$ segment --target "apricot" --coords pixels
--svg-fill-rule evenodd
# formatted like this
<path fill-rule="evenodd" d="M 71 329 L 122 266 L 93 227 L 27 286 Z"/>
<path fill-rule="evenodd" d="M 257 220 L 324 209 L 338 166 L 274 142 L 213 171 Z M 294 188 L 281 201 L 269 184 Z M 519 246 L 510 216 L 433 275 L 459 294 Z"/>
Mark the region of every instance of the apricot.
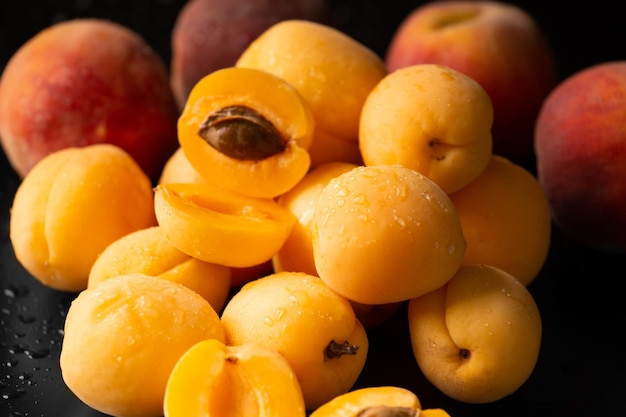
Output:
<path fill-rule="evenodd" d="M 369 94 L 362 108 L 359 131 L 359 145 L 365 165 L 398 164 L 418 171 L 436 183 L 448 194 L 461 188 L 479 175 L 488 163 L 492 152 L 492 142 L 493 107 L 490 97 L 480 84 L 465 74 L 443 65 L 427 64 L 418 64 L 398 69 L 382 79 Z"/>
<path fill-rule="evenodd" d="M 236 346 L 252 342 L 267 346 L 276 350 L 284 356 L 294 371 L 301 387 L 307 411 L 312 409 L 349 390 L 358 378 L 364 366 L 369 346 L 366 332 L 356 316 L 349 301 L 333 291 L 318 277 L 300 272 L 278 272 L 247 283 L 228 301 L 221 315 L 221 319 L 225 332 L 227 344 Z"/>
<path fill-rule="evenodd" d="M 6 65 L 0 81 L 0 140 L 10 162 L 21 178 L 44 156 L 67 147 L 78 147 L 99 143 L 111 143 L 124 149 L 134 158 L 151 180 L 156 180 L 165 162 L 177 146 L 176 129 L 178 109 L 169 85 L 169 75 L 164 62 L 140 35 L 114 22 L 91 18 L 81 18 L 60 22 L 42 30 L 19 48 Z"/>
<path fill-rule="evenodd" d="M 242 53 L 235 66 L 264 70 L 285 80 L 295 87 L 310 105 L 316 121 L 316 133 L 310 151 L 312 158 L 311 166 L 316 166 L 322 162 L 343 161 L 357 164 L 360 159 L 360 152 L 358 148 L 359 132 L 359 120 L 362 106 L 371 90 L 387 73 L 383 60 L 370 49 L 350 36 L 332 27 L 321 23 L 295 19 L 291 19 L 274 24 L 253 41 Z M 323 140 L 318 140 L 318 136 L 323 136 Z"/>
<path fill-rule="evenodd" d="M 311 144 L 315 123 L 309 106 L 296 89 L 285 81 L 267 72 L 245 68 L 230 67 L 213 72 L 204 77 L 195 85 L 190 94 L 178 123 L 178 131 L 180 146 L 191 164 L 207 181 L 237 193 L 262 198 L 273 198 L 289 190 L 305 175 L 310 166 L 310 158 L 307 150 Z"/>
<path fill-rule="evenodd" d="M 337 396 L 319 407 L 310 414 L 310 417 L 344 417 L 375 416 L 386 417 L 401 416 L 412 417 L 421 416 L 421 403 L 417 395 L 408 389 L 397 386 L 371 386 L 373 387 L 360 388 Z"/>
<path fill-rule="evenodd" d="M 312 243 L 315 263 L 320 278 L 332 289 L 348 299 L 365 304 L 383 304 L 405 301 L 441 287 L 454 275 L 462 261 L 466 245 L 458 215 L 449 197 L 437 184 L 415 170 L 398 165 L 359 166 L 330 180 L 321 192 L 317 201 L 313 219 L 314 230 Z"/>
<path fill-rule="evenodd" d="M 215 338 L 199 342 L 183 354 L 171 372 L 166 388 L 164 403 L 164 417 L 214 416 L 218 417 L 229 416 L 306 417 L 306 412 L 302 392 L 295 374 L 286 360 L 279 352 L 266 346 L 250 343 L 234 346 L 228 346 Z"/>
<path fill-rule="evenodd" d="M 530 284 L 539 273 L 546 260 L 549 251 L 551 238 L 551 215 L 548 200 L 537 178 L 525 168 L 501 156 L 493 155 L 490 162 L 477 178 L 457 192 L 449 195 L 457 210 L 467 244 L 463 264 L 487 264 L 505 270 L 526 285 Z"/>
<path fill-rule="evenodd" d="M 205 183 L 207 182 L 190 163 L 182 149 L 179 147 L 167 160 L 159 177 L 158 184 L 183 183 Z"/>
<path fill-rule="evenodd" d="M 263 199 L 240 195 L 210 184 L 161 184 L 155 188 L 154 205 L 157 221 L 173 246 L 187 255 L 207 262 L 234 267 L 250 267 L 268 261 L 280 248 L 289 235 L 295 221 L 291 212 L 271 199 Z"/>
<path fill-rule="evenodd" d="M 409 301 L 408 317 L 410 338 L 415 359 L 424 376 L 445 395 L 456 400 L 468 403 L 487 403 L 497 401 L 511 394 L 521 387 L 533 372 L 540 350 L 542 335 L 542 320 L 533 296 L 523 284 L 510 274 L 492 265 L 463 265 L 445 286 Z"/>
<path fill-rule="evenodd" d="M 13 200 L 9 225 L 11 242 L 17 259 L 32 276 L 45 285 L 60 291 L 81 291 L 87 287 L 89 272 L 98 255 L 112 242 L 127 234 L 156 224 L 151 181 L 127 152 L 117 146 L 109 144 L 95 144 L 80 148 L 67 148 L 51 153 L 39 161 L 20 183 Z"/>
<path fill-rule="evenodd" d="M 303 272 L 313 275 L 318 275 L 314 262 L 312 242 L 313 231 L 312 221 L 316 202 L 322 189 L 333 178 L 356 167 L 357 165 L 345 162 L 336 161 L 319 165 L 306 174 L 304 178 L 290 190 L 278 197 L 277 203 L 288 209 L 295 217 L 296 221 L 288 237 L 277 253 L 272 257 L 272 264 L 275 271 L 296 271 Z"/>
<path fill-rule="evenodd" d="M 81 292 L 70 305 L 65 323 L 60 359 L 62 377 L 68 388 L 83 402 L 98 411 L 116 417 L 162 417 L 167 381 L 176 363 L 184 353 L 198 342 L 209 339 L 224 341 L 224 332 L 217 314 L 205 299 L 190 289 L 175 282 L 141 274 L 129 274 L 113 277 Z"/>
<path fill-rule="evenodd" d="M 330 19 L 330 11 L 327 3 L 322 0 L 241 0 L 234 2 L 218 0 L 194 0 L 186 3 L 180 10 L 171 33 L 171 50 L 172 54 L 170 74 L 172 90 L 181 109 L 182 109 L 190 91 L 201 78 L 214 71 L 235 65 L 239 56 L 252 41 L 273 24 L 286 19 L 299 18 L 314 21 L 325 22 Z"/>
<path fill-rule="evenodd" d="M 91 268 L 88 279 L 88 287 L 92 287 L 107 279 L 120 275 L 139 273 L 158 277 L 179 283 L 193 290 L 206 299 L 216 311 L 220 311 L 224 305 L 229 294 L 230 286 L 230 268 L 223 265 L 209 263 L 192 257 L 176 249 L 166 237 L 162 227 L 157 225 L 130 233 L 109 244 L 100 254 Z"/>

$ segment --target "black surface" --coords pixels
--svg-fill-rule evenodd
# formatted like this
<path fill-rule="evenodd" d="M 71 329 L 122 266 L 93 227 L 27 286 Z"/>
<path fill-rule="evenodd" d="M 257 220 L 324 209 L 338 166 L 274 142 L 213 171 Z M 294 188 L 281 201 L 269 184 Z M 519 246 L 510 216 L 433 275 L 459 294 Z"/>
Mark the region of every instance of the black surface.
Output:
<path fill-rule="evenodd" d="M 626 325 L 623 284 L 626 255 L 597 251 L 565 238 L 555 229 L 549 257 L 541 274 L 529 287 L 540 308 L 544 327 L 542 350 L 534 374 L 516 393 L 502 400 L 487 405 L 471 405 L 451 401 L 425 381 L 412 358 L 406 327 L 406 317 L 403 309 L 385 325 L 370 331 L 371 346 L 366 368 L 356 386 L 395 384 L 415 390 L 424 407 L 445 407 L 453 417 L 486 416 L 626 415 L 626 402 L 622 399 L 626 388 L 626 357 L 623 353 L 623 338 Z M 42 286 L 26 273 L 16 261 L 8 237 L 9 208 L 19 181 L 4 157 L 0 154 L 0 312 L 0 416 L 63 416 L 72 417 L 103 416 L 80 403 L 63 384 L 58 365 L 63 323 L 68 306 L 75 295 L 56 292 Z M 166 61 L 170 58 L 169 33 L 183 0 L 86 0 L 37 2 L 32 0 L 4 1 L 0 2 L 0 70 L 19 46 L 38 31 L 54 22 L 78 16 L 106 17 L 124 24 L 141 33 Z M 556 3 L 537 1 L 517 2 L 534 15 L 545 30 L 555 49 L 563 77 L 594 63 L 617 59 L 626 59 L 626 33 L 618 2 L 601 1 Z M 348 33 L 383 54 L 395 27 L 420 1 L 360 1 L 329 1 L 338 18 Z"/>

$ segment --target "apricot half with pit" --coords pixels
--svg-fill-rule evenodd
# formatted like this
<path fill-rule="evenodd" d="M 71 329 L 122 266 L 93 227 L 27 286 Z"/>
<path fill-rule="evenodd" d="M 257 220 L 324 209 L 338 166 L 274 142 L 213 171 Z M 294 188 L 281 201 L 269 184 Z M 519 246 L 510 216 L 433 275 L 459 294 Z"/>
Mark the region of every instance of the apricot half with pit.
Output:
<path fill-rule="evenodd" d="M 307 150 L 311 144 L 314 128 L 314 119 L 308 104 L 294 87 L 282 79 L 267 72 L 253 69 L 230 67 L 209 74 L 200 80 L 191 91 L 178 123 L 179 143 L 191 165 L 209 182 L 238 193 L 263 198 L 273 198 L 289 190 L 305 175 L 310 166 L 310 157 Z"/>

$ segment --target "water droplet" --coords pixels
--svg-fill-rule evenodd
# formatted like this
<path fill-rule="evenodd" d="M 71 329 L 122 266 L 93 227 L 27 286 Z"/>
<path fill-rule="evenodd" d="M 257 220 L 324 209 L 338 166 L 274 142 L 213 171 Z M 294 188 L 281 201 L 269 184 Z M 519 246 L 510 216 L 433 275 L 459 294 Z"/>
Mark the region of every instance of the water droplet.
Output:
<path fill-rule="evenodd" d="M 17 388 L 8 391 L 2 392 L 1 397 L 5 400 L 10 400 L 18 398 L 26 392 L 26 390 L 22 388 Z"/>
<path fill-rule="evenodd" d="M 451 243 L 451 244 L 448 245 L 448 253 L 449 255 L 453 255 L 455 253 L 456 249 L 455 245 Z"/>
<path fill-rule="evenodd" d="M 274 320 L 271 318 L 267 316 L 263 318 L 265 325 L 272 327 L 274 323 Z"/>

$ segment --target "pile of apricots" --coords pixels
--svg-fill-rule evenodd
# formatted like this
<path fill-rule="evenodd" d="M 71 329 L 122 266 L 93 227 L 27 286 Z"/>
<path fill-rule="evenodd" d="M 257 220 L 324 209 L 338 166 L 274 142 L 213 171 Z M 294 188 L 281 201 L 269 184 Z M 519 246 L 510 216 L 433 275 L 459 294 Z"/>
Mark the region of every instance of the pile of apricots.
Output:
<path fill-rule="evenodd" d="M 264 416 L 281 417 L 449 416 L 443 408 L 422 408 L 417 394 L 397 385 L 352 389 L 368 358 L 368 332 L 408 305 L 409 332 L 416 361 L 428 381 L 451 398 L 470 403 L 494 402 L 516 391 L 533 372 L 541 344 L 541 316 L 527 287 L 542 269 L 550 243 L 550 215 L 547 201 L 536 178 L 522 167 L 492 152 L 493 107 L 489 96 L 475 80 L 446 66 L 422 63 L 389 73 L 379 56 L 344 33 L 320 23 L 290 19 L 273 25 L 253 41 L 234 65 L 207 74 L 191 89 L 177 122 L 178 145 L 154 183 L 126 151 L 110 143 L 60 149 L 46 156 L 26 174 L 14 197 L 9 233 L 18 261 L 41 283 L 57 290 L 77 293 L 66 318 L 60 364 L 64 383 L 84 404 L 114 417 Z"/>

